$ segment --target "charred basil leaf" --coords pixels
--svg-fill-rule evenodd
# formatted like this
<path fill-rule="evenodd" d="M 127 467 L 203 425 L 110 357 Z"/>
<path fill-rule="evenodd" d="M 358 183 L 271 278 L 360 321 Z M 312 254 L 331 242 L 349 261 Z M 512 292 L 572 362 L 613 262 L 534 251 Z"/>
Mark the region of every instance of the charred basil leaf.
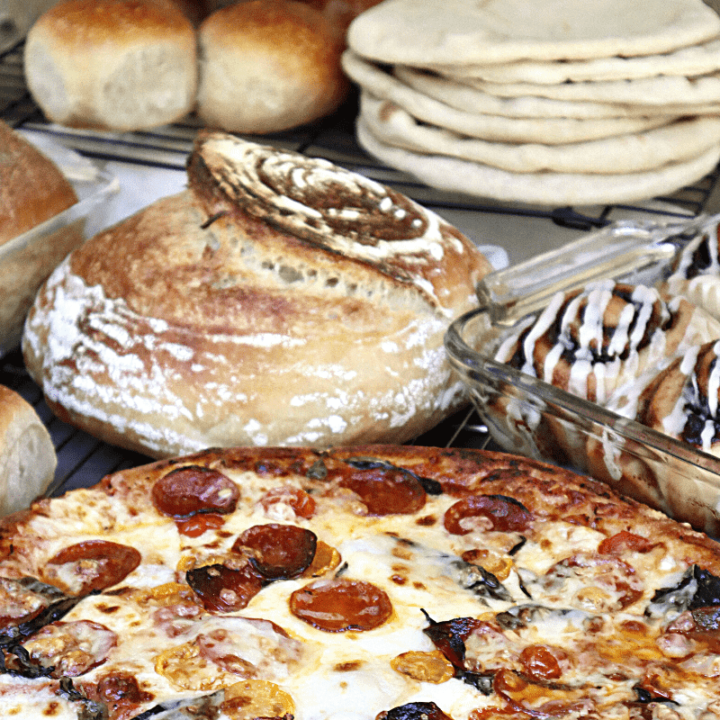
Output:
<path fill-rule="evenodd" d="M 108 716 L 108 711 L 106 705 L 91 700 L 75 688 L 70 678 L 63 677 L 60 681 L 60 692 L 72 701 L 78 703 L 78 710 L 77 714 L 78 720 L 107 720 Z"/>
<path fill-rule="evenodd" d="M 480 673 L 463 670 L 457 670 L 455 676 L 456 678 L 460 679 L 465 683 L 473 687 L 484 695 L 488 696 L 494 693 L 494 687 L 495 673 Z"/>
<path fill-rule="evenodd" d="M 387 720 L 450 720 L 446 714 L 433 702 L 413 702 L 392 709 L 388 711 L 386 716 Z"/>
<path fill-rule="evenodd" d="M 481 598 L 490 598 L 505 602 L 512 602 L 512 598 L 510 594 L 494 574 L 481 567 L 458 559 L 451 564 L 457 572 L 456 581 L 464 588 L 470 590 L 476 595 Z"/>
<path fill-rule="evenodd" d="M 720 607 L 720 578 L 694 564 L 683 575 L 680 581 L 674 586 L 666 588 L 661 588 L 656 591 L 645 611 L 645 615 L 651 617 L 663 616 L 672 610 L 679 613 L 688 610 L 696 610 L 703 607 Z"/>
<path fill-rule="evenodd" d="M 637 702 L 642 704 L 655 703 L 662 703 L 675 705 L 679 705 L 679 703 L 667 698 L 658 695 L 637 685 L 633 687 L 633 689 L 637 697 Z"/>
<path fill-rule="evenodd" d="M 137 716 L 132 720 L 216 720 L 220 714 L 220 708 L 225 696 L 224 689 L 211 694 L 199 697 L 161 703 Z"/>

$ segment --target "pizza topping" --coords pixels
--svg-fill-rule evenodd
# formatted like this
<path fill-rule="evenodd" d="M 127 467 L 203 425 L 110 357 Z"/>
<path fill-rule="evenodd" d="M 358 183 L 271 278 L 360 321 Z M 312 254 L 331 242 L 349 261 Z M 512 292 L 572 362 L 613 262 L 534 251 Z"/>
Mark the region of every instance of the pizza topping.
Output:
<path fill-rule="evenodd" d="M 221 670 L 202 654 L 197 642 L 191 641 L 167 649 L 154 658 L 155 671 L 167 679 L 176 687 L 187 690 L 205 692 L 221 689 L 235 680 L 235 676 Z"/>
<path fill-rule="evenodd" d="M 559 678 L 562 673 L 560 665 L 557 658 L 558 650 L 545 645 L 529 645 L 522 649 L 519 658 L 520 662 L 526 675 L 535 680 L 553 680 Z"/>
<path fill-rule="evenodd" d="M 294 615 L 315 628 L 329 632 L 342 632 L 350 630 L 365 631 L 374 629 L 385 623 L 392 613 L 392 605 L 390 599 L 383 590 L 368 582 L 341 578 L 329 580 L 318 580 L 293 592 L 290 598 L 290 609 Z"/>
<path fill-rule="evenodd" d="M 54 603 L 63 600 L 66 596 L 56 587 L 42 583 L 32 578 L 23 578 L 19 580 L 4 578 L 0 578 L 0 628 L 16 627 L 22 623 L 26 623 L 39 615 Z"/>
<path fill-rule="evenodd" d="M 580 608 L 593 612 L 602 612 L 623 609 L 637 601 L 643 594 L 643 584 L 629 564 L 615 557 L 581 552 L 557 563 L 538 581 L 543 590 L 559 601 L 572 597 Z"/>
<path fill-rule="evenodd" d="M 444 526 L 451 534 L 464 535 L 476 530 L 486 531 L 521 532 L 527 530 L 533 518 L 532 513 L 518 501 L 502 495 L 472 495 L 458 501 L 447 510 L 444 517 Z"/>
<path fill-rule="evenodd" d="M 225 521 L 222 515 L 215 513 L 204 513 L 191 516 L 186 519 L 176 520 L 176 525 L 180 534 L 185 536 L 194 538 L 200 536 L 209 530 L 216 530 L 222 527 Z"/>
<path fill-rule="evenodd" d="M 312 561 L 302 574 L 303 577 L 319 577 L 335 570 L 340 564 L 342 560 L 341 556 L 338 550 L 319 539 L 316 544 L 316 549 Z"/>
<path fill-rule="evenodd" d="M 98 623 L 85 620 L 70 622 L 58 622 L 45 626 L 23 644 L 31 663 L 50 670 L 51 675 L 55 677 L 76 677 L 101 664 L 106 660 L 110 652 L 117 644 L 117 635 L 107 627 Z"/>
<path fill-rule="evenodd" d="M 225 514 L 234 512 L 240 495 L 238 486 L 225 475 L 215 470 L 195 465 L 175 469 L 157 481 L 152 487 L 152 502 L 159 513 L 179 519 L 183 519 L 201 513 L 216 513 Z"/>
<path fill-rule="evenodd" d="M 266 524 L 251 526 L 237 539 L 232 548 L 234 552 L 246 554 L 256 571 L 268 579 L 284 579 L 298 576 L 310 566 L 316 551 L 317 537 L 312 531 L 292 525 Z"/>
<path fill-rule="evenodd" d="M 451 662 L 438 650 L 430 652 L 420 651 L 409 651 L 396 656 L 391 662 L 391 666 L 395 671 L 408 676 L 418 681 L 439 684 L 451 679 L 455 674 L 455 669 Z"/>
<path fill-rule="evenodd" d="M 486 598 L 504 602 L 512 602 L 512 596 L 495 575 L 481 566 L 466 562 L 460 558 L 451 564 L 455 572 L 455 578 L 460 586 L 471 591 L 481 599 Z"/>
<path fill-rule="evenodd" d="M 270 489 L 260 498 L 260 503 L 267 514 L 278 514 L 278 507 L 285 507 L 290 508 L 295 516 L 310 519 L 314 514 L 316 509 L 316 505 L 315 501 L 310 494 L 303 490 L 292 486 L 282 486 Z"/>
<path fill-rule="evenodd" d="M 372 465 L 365 469 L 357 469 L 339 479 L 339 486 L 350 490 L 359 497 L 366 509 L 367 514 L 374 516 L 382 516 L 394 514 L 410 514 L 418 512 L 426 503 L 426 493 L 422 485 L 416 477 L 410 473 L 391 466 L 379 465 Z"/>
<path fill-rule="evenodd" d="M 267 679 L 278 680 L 287 677 L 290 667 L 299 662 L 302 654 L 302 644 L 289 636 L 280 626 L 268 620 L 239 617 L 214 616 L 201 624 L 201 629 L 195 640 L 202 656 L 213 662 L 219 668 L 244 678 L 259 677 Z"/>
<path fill-rule="evenodd" d="M 70 594 L 84 595 L 94 591 L 100 591 L 119 583 L 140 565 L 143 556 L 136 549 L 123 544 L 101 540 L 88 540 L 63 549 L 48 561 L 44 571 L 47 580 L 65 590 Z"/>
<path fill-rule="evenodd" d="M 431 640 L 435 646 L 456 669 L 465 670 L 465 663 L 466 649 L 465 642 L 474 631 L 486 625 L 483 621 L 470 617 L 456 618 L 448 621 L 436 622 L 431 619 L 425 614 L 430 624 L 423 631 Z"/>
<path fill-rule="evenodd" d="M 659 545 L 643 537 L 627 531 L 622 531 L 612 536 L 607 538 L 600 543 L 598 547 L 598 553 L 617 556 L 620 556 L 627 552 L 647 553 Z"/>
<path fill-rule="evenodd" d="M 232 720 L 255 720 L 259 718 L 291 718 L 295 710 L 295 703 L 290 695 L 273 682 L 259 679 L 252 679 L 233 684 L 225 690 L 224 699 L 221 705 L 222 711 Z"/>
<path fill-rule="evenodd" d="M 654 594 L 651 601 L 645 611 L 645 615 L 649 617 L 657 617 L 670 616 L 703 607 L 720 607 L 720 579 L 708 571 L 693 564 L 683 575 L 676 585 L 658 589 Z"/>
<path fill-rule="evenodd" d="M 412 702 L 392 709 L 379 715 L 377 720 L 452 720 L 433 702 Z"/>
<path fill-rule="evenodd" d="M 198 596 L 206 609 L 212 612 L 229 612 L 242 609 L 247 606 L 248 602 L 263 588 L 264 580 L 248 562 L 237 570 L 221 564 L 215 564 L 192 569 L 185 574 L 188 583 Z"/>
<path fill-rule="evenodd" d="M 153 699 L 153 695 L 141 689 L 138 684 L 137 678 L 128 673 L 115 671 L 112 675 L 106 675 L 100 678 L 97 682 L 92 684 L 96 687 L 97 699 L 108 704 L 128 703 L 136 705 L 149 702 Z"/>

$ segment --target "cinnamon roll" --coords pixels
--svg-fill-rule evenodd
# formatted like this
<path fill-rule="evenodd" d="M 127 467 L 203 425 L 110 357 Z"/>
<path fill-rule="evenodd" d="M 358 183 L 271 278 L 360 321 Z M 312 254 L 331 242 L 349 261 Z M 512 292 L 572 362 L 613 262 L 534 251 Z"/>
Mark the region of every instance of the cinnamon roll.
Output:
<path fill-rule="evenodd" d="M 720 319 L 720 245 L 719 241 L 720 225 L 720 216 L 715 216 L 702 226 L 696 237 L 691 240 L 676 257 L 671 269 L 671 273 L 661 286 L 661 291 L 669 296 L 682 295 L 695 305 L 703 308 L 715 317 Z"/>
<path fill-rule="evenodd" d="M 496 359 L 584 399 L 604 404 L 616 388 L 693 344 L 720 337 L 720 324 L 699 311 L 687 300 L 680 298 L 664 301 L 657 290 L 646 286 L 615 283 L 606 279 L 570 293 L 556 295 L 544 311 L 518 334 L 512 335 L 499 346 Z"/>

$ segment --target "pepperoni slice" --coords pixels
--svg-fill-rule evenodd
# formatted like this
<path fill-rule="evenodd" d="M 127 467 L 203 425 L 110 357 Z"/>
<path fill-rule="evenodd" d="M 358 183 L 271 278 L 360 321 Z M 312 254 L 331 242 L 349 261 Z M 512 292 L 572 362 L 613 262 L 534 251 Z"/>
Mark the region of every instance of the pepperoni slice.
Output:
<path fill-rule="evenodd" d="M 260 503 L 266 513 L 271 512 L 274 507 L 281 504 L 288 506 L 293 510 L 296 516 L 308 519 L 314 515 L 316 507 L 315 500 L 304 490 L 290 486 L 273 488 L 264 494 L 260 500 Z"/>
<path fill-rule="evenodd" d="M 265 524 L 250 527 L 237 539 L 232 548 L 234 552 L 247 554 L 254 568 L 265 577 L 269 579 L 286 579 L 300 575 L 311 563 L 316 552 L 317 538 L 313 532 L 293 525 Z"/>
<path fill-rule="evenodd" d="M 176 525 L 180 534 L 189 537 L 198 537 L 203 534 L 208 530 L 216 530 L 220 528 L 224 525 L 224 520 L 223 516 L 216 513 L 202 513 L 191 516 L 186 519 L 176 520 Z"/>
<path fill-rule="evenodd" d="M 293 592 L 290 598 L 290 609 L 295 616 L 318 629 L 329 632 L 342 632 L 352 630 L 365 631 L 374 629 L 380 626 L 391 616 L 393 608 L 390 600 L 385 591 L 368 582 L 341 578 L 329 580 L 318 580 Z"/>
<path fill-rule="evenodd" d="M 622 531 L 612 536 L 604 539 L 598 546 L 598 553 L 617 556 L 621 555 L 625 552 L 629 552 L 648 553 L 658 545 L 643 537 L 627 531 Z"/>
<path fill-rule="evenodd" d="M 199 597 L 204 607 L 211 612 L 228 612 L 238 610 L 246 607 L 250 600 L 262 589 L 264 582 L 262 577 L 248 564 L 237 570 L 219 564 L 200 567 L 190 570 L 186 574 L 187 582 Z"/>
<path fill-rule="evenodd" d="M 501 495 L 473 495 L 458 501 L 447 510 L 444 517 L 444 525 L 448 532 L 458 535 L 464 535 L 469 533 L 478 526 L 482 529 L 504 532 L 522 532 L 526 530 L 533 518 L 532 513 L 517 500 Z"/>
<path fill-rule="evenodd" d="M 57 582 L 72 582 L 70 590 L 77 594 L 86 594 L 93 591 L 100 591 L 117 584 L 140 565 L 142 557 L 139 551 L 132 547 L 113 542 L 101 540 L 89 540 L 64 548 L 49 560 L 45 572 Z M 71 568 L 60 568 L 69 564 L 74 564 Z"/>
<path fill-rule="evenodd" d="M 199 466 L 192 465 L 173 470 L 155 483 L 152 489 L 152 500 L 155 507 L 160 513 L 180 519 L 189 517 L 199 513 L 216 513 L 225 514 L 234 512 L 239 498 L 239 490 L 236 484 L 226 476 L 215 470 Z"/>
<path fill-rule="evenodd" d="M 542 645 L 531 645 L 525 647 L 521 652 L 519 658 L 521 664 L 526 674 L 531 678 L 537 680 L 544 681 L 556 679 L 560 677 L 562 673 L 560 665 L 552 649 Z"/>
<path fill-rule="evenodd" d="M 352 490 L 361 500 L 366 507 L 369 515 L 380 516 L 395 514 L 412 514 L 418 512 L 424 505 L 426 501 L 426 493 L 420 481 L 408 473 L 396 468 L 375 467 L 364 469 L 355 469 L 339 481 L 339 486 Z"/>
<path fill-rule="evenodd" d="M 109 704 L 120 705 L 137 705 L 151 701 L 154 697 L 151 693 L 141 690 L 136 677 L 126 672 L 122 672 L 115 670 L 112 675 L 106 675 L 99 679 L 96 686 L 97 699 Z"/>

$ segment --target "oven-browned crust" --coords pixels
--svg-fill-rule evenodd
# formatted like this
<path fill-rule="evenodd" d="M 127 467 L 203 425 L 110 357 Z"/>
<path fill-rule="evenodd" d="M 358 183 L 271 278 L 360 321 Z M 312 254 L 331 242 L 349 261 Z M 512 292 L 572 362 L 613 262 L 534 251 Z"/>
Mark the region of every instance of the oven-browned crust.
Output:
<path fill-rule="evenodd" d="M 23 345 L 26 365 L 57 415 L 108 441 L 161 458 L 215 446 L 250 445 L 328 446 L 372 442 L 405 442 L 435 425 L 464 402 L 464 390 L 446 361 L 442 336 L 451 319 L 475 305 L 474 285 L 492 268 L 474 244 L 437 216 L 390 189 L 331 164 L 214 133 L 200 136 L 189 164 L 189 190 L 160 201 L 92 239 L 67 259 L 40 291 L 26 327 Z"/>
<path fill-rule="evenodd" d="M 32 718 L 58 712 L 124 720 L 185 708 L 180 716 L 243 720 L 248 717 L 334 717 L 336 698 L 358 704 L 357 717 L 456 720 L 566 716 L 581 709 L 584 717 L 660 717 L 668 707 L 678 707 L 686 717 L 714 717 L 719 682 L 711 670 L 720 655 L 715 620 L 720 604 L 720 548 L 714 541 L 597 482 L 544 463 L 488 451 L 383 445 L 367 445 L 323 451 L 309 448 L 216 448 L 110 474 L 92 487 L 34 503 L 30 509 L 0 520 L 0 713 Z"/>

